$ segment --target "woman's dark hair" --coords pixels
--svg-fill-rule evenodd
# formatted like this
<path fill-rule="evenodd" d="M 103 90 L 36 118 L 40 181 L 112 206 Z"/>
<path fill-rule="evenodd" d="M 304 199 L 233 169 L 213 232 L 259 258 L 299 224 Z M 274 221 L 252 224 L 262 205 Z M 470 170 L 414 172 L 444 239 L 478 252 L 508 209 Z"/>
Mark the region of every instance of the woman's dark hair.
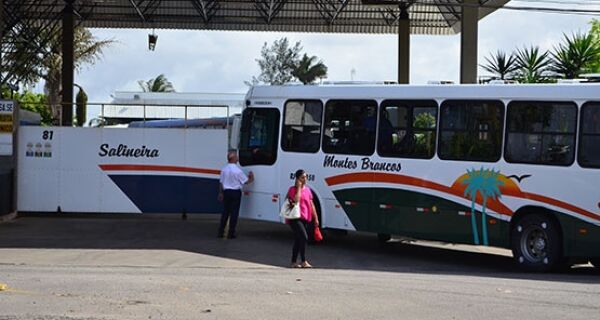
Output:
<path fill-rule="evenodd" d="M 295 174 L 295 179 L 299 179 L 302 175 L 306 173 L 305 170 L 301 169 L 300 169 L 296 171 Z"/>

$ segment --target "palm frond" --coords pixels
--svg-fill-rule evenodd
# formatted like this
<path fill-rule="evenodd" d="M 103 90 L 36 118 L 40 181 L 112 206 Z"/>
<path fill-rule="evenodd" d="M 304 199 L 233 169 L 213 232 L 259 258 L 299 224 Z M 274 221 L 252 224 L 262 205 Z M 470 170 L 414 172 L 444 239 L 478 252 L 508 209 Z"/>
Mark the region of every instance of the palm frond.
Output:
<path fill-rule="evenodd" d="M 499 50 L 495 53 L 485 58 L 487 64 L 480 65 L 482 68 L 503 80 L 512 78 L 513 74 L 519 68 L 516 64 L 516 57 L 512 53 L 508 55 L 504 52 Z"/>
<path fill-rule="evenodd" d="M 570 37 L 565 34 L 563 41 L 555 47 L 552 53 L 552 71 L 563 75 L 567 78 L 575 78 L 584 73 L 591 71 L 593 63 L 597 60 L 600 55 L 600 45 L 591 33 L 574 33 Z"/>
<path fill-rule="evenodd" d="M 543 82 L 544 78 L 543 74 L 549 69 L 551 62 L 548 51 L 544 51 L 542 52 L 538 46 L 532 46 L 519 49 L 518 48 L 516 53 L 518 70 L 518 78 L 521 82 L 528 83 L 534 83 Z"/>
<path fill-rule="evenodd" d="M 324 63 L 315 56 L 308 57 L 305 53 L 302 58 L 298 62 L 291 74 L 304 84 L 308 84 L 313 83 L 317 79 L 326 77 L 328 68 Z"/>

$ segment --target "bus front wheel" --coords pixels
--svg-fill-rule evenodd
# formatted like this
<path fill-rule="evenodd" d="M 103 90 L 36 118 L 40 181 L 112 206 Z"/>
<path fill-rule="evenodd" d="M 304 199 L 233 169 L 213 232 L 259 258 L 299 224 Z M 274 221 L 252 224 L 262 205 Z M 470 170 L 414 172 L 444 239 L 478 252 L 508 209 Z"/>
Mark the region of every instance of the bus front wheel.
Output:
<path fill-rule="evenodd" d="M 548 216 L 540 214 L 531 214 L 523 217 L 512 226 L 511 238 L 511 243 L 513 256 L 519 267 L 525 270 L 543 272 L 549 271 L 559 267 L 562 260 L 562 253 L 561 238 L 558 225 Z"/>

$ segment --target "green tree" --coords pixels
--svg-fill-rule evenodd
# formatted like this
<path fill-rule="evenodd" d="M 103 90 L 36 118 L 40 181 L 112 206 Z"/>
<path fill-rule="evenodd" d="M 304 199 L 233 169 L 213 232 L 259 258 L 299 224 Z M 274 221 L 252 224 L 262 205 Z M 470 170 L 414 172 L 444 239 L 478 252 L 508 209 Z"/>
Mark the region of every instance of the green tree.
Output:
<path fill-rule="evenodd" d="M 417 128 L 423 129 L 424 128 L 435 128 L 436 124 L 436 119 L 434 115 L 432 113 L 428 112 L 422 112 L 424 113 L 420 113 L 415 116 L 414 127 Z"/>
<path fill-rule="evenodd" d="M 47 53 L 41 61 L 39 69 L 41 72 L 40 77 L 45 80 L 44 91 L 47 97 L 47 102 L 52 108 L 52 113 L 54 118 L 59 119 L 60 111 L 62 84 L 62 36 L 60 33 L 52 36 L 47 45 Z M 84 65 L 92 65 L 102 57 L 104 49 L 116 42 L 113 40 L 97 40 L 88 29 L 81 27 L 74 28 L 74 64 L 76 71 L 80 71 Z"/>
<path fill-rule="evenodd" d="M 541 52 L 538 46 L 533 46 L 521 49 L 517 49 L 516 56 L 516 66 L 517 64 L 516 78 L 523 83 L 534 83 L 545 82 L 544 72 L 548 71 L 551 63 L 548 50 Z"/>
<path fill-rule="evenodd" d="M 62 34 L 51 28 L 40 28 L 39 32 L 13 33 L 7 33 L 6 43 L 13 44 L 12 50 L 2 57 L 8 70 L 12 70 L 13 77 L 23 85 L 34 85 L 44 79 L 44 91 L 46 95 L 46 103 L 50 105 L 53 119 L 58 119 L 60 112 L 61 95 L 62 41 Z M 98 41 L 89 30 L 82 27 L 75 27 L 74 32 L 74 65 L 77 72 L 85 65 L 94 64 L 103 55 L 103 49 L 116 41 L 112 40 L 104 40 Z"/>
<path fill-rule="evenodd" d="M 18 102 L 21 109 L 31 111 L 40 114 L 41 120 L 41 125 L 51 125 L 53 120 L 52 115 L 50 111 L 47 107 L 46 96 L 40 93 L 35 93 L 28 91 L 22 92 L 24 93 L 14 92 L 13 99 Z M 11 94 L 9 89 L 3 86 L 2 91 L 2 96 L 5 98 L 10 98 Z"/>
<path fill-rule="evenodd" d="M 422 132 L 424 133 L 415 134 L 415 152 L 421 152 L 429 155 L 434 153 L 432 149 L 435 144 L 433 140 L 435 140 L 435 134 L 431 132 Z M 427 112 L 423 112 L 415 116 L 414 124 L 414 128 L 423 129 L 435 129 L 436 125 L 436 117 L 431 113 Z"/>
<path fill-rule="evenodd" d="M 299 56 L 302 49 L 300 42 L 296 42 L 294 46 L 290 47 L 289 40 L 285 37 L 278 40 L 275 40 L 271 46 L 270 46 L 265 42 L 261 50 L 261 58 L 257 59 L 261 72 L 258 78 L 253 78 L 251 82 L 253 84 L 261 82 L 273 85 L 281 85 L 290 82 L 294 77 L 292 74 L 299 62 Z"/>
<path fill-rule="evenodd" d="M 480 66 L 487 71 L 491 73 L 495 76 L 502 80 L 508 79 L 512 79 L 515 72 L 520 67 L 516 64 L 517 59 L 512 53 L 507 56 L 505 52 L 499 50 L 494 54 L 489 55 L 491 56 L 484 58 L 486 59 L 486 63 Z"/>
<path fill-rule="evenodd" d="M 593 41 L 598 45 L 600 45 L 600 20 L 594 19 L 592 19 L 591 23 L 590 21 L 591 27 L 590 32 L 589 32 L 592 36 L 593 37 Z M 589 67 L 591 72 L 598 73 L 600 73 L 600 54 L 598 55 L 597 55 L 593 62 L 591 62 Z"/>
<path fill-rule="evenodd" d="M 300 59 L 292 72 L 292 75 L 305 85 L 313 83 L 319 78 L 323 78 L 327 76 L 328 67 L 320 60 L 315 56 L 310 57 L 305 53 L 301 59 Z"/>
<path fill-rule="evenodd" d="M 571 36 L 564 35 L 563 43 L 559 44 L 552 53 L 552 71 L 562 75 L 568 79 L 578 78 L 580 74 L 592 71 L 593 63 L 597 60 L 600 53 L 600 45 L 594 40 L 594 36 L 590 33 L 576 33 Z"/>
<path fill-rule="evenodd" d="M 151 79 L 147 81 L 139 80 L 138 83 L 141 88 L 144 92 L 175 92 L 175 89 L 172 83 L 168 81 L 164 74 L 161 74 L 155 78 Z"/>

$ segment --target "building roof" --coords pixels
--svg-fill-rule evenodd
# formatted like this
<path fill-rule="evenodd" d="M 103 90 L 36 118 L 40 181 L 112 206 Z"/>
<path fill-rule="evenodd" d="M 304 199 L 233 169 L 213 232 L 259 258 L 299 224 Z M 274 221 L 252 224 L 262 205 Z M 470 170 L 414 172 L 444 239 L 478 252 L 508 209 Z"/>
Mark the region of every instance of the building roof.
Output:
<path fill-rule="evenodd" d="M 102 115 L 105 118 L 138 119 L 171 119 L 182 118 L 193 119 L 202 118 L 225 117 L 241 112 L 244 105 L 245 93 L 198 93 L 156 92 L 129 92 L 117 91 L 112 95 L 113 99 L 112 103 L 103 106 Z"/>
<path fill-rule="evenodd" d="M 398 21 L 400 14 L 399 3 L 409 3 L 408 13 L 411 20 L 411 34 L 452 34 L 460 32 L 463 1 L 459 0 L 251 0 L 174 0 L 170 1 L 150 0 L 75 0 L 75 9 L 79 20 L 85 27 L 110 28 L 141 28 L 260 31 L 393 34 L 398 33 Z M 35 19 L 59 19 L 65 0 L 23 0 L 17 2 L 21 7 L 25 16 Z M 504 5 L 511 0 L 478 0 L 481 6 L 479 13 L 480 19 Z M 388 5 L 371 5 L 384 2 Z"/>

